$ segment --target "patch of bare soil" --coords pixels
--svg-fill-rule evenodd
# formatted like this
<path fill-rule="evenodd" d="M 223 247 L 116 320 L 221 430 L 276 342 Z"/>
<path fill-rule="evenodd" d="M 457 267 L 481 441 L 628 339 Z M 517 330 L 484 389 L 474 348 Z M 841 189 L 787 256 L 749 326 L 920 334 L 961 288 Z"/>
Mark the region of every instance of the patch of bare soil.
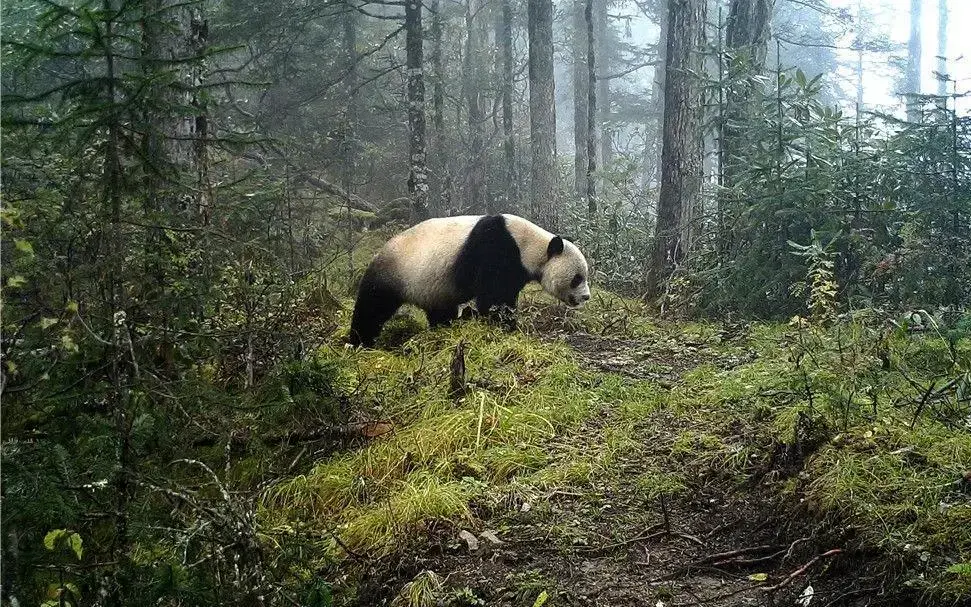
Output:
<path fill-rule="evenodd" d="M 425 548 L 395 561 L 393 570 L 385 568 L 391 563 L 377 564 L 372 586 L 365 594 L 372 602 L 379 597 L 390 599 L 415 575 L 424 570 L 435 571 L 454 592 L 454 605 L 532 606 L 543 591 L 552 605 L 648 606 L 817 605 L 880 605 L 880 588 L 862 570 L 866 568 L 866 556 L 833 550 L 840 539 L 789 519 L 771 503 L 763 501 L 755 494 L 733 494 L 725 488 L 714 488 L 665 504 L 644 502 L 622 488 L 601 488 L 585 494 L 553 493 L 514 512 L 490 518 L 488 511 L 481 517 L 502 543 L 497 545 L 480 535 L 474 552 L 454 529 L 433 531 Z"/>
<path fill-rule="evenodd" d="M 601 371 L 621 374 L 631 378 L 654 381 L 666 387 L 678 381 L 685 372 L 704 364 L 708 364 L 728 369 L 750 361 L 756 356 L 754 352 L 743 348 L 730 352 L 722 352 L 706 342 L 692 342 L 669 338 L 626 338 L 577 332 L 563 336 L 563 340 L 572 347 L 583 362 Z"/>

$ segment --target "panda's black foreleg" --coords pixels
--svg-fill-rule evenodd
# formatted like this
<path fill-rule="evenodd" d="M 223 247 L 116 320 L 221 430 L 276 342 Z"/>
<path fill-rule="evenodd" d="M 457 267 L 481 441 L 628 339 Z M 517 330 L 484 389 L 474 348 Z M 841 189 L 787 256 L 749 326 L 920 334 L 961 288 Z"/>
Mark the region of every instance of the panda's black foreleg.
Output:
<path fill-rule="evenodd" d="M 458 310 L 457 306 L 453 306 L 449 307 L 446 307 L 424 310 L 430 327 L 437 327 L 447 325 L 454 321 L 458 316 Z"/>
<path fill-rule="evenodd" d="M 516 319 L 516 296 L 507 296 L 499 298 L 484 296 L 476 297 L 476 306 L 478 313 L 485 316 L 491 321 L 496 323 L 511 331 L 515 330 L 517 326 Z"/>
<path fill-rule="evenodd" d="M 361 282 L 354 309 L 348 343 L 355 345 L 372 346 L 379 335 L 383 326 L 394 314 L 403 303 L 402 299 L 398 291 L 392 286 L 387 284 L 369 268 Z"/>

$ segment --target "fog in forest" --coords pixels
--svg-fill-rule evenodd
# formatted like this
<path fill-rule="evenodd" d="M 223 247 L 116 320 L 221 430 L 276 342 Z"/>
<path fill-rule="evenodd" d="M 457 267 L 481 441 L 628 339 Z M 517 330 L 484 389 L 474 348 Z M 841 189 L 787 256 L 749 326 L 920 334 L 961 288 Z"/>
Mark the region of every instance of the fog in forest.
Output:
<path fill-rule="evenodd" d="M 409 607 L 647 605 L 866 607 L 877 605 L 967 605 L 971 596 L 971 36 L 971 0 L 9 0 L 2 3 L 0 277 L 0 513 L 0 605 Z"/>

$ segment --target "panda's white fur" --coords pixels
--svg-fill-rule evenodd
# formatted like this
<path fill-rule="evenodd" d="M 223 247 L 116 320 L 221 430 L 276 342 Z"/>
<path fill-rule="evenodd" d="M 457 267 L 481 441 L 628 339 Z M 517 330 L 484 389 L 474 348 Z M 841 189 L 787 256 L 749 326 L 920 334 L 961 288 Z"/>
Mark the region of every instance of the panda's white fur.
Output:
<path fill-rule="evenodd" d="M 575 245 L 518 216 L 505 214 L 501 216 L 463 216 L 429 219 L 398 234 L 386 243 L 374 258 L 362 282 L 355 309 L 351 338 L 352 343 L 371 343 L 382 325 L 402 303 L 411 303 L 426 310 L 431 324 L 442 324 L 455 318 L 458 305 L 474 298 L 488 308 L 493 304 L 515 307 L 515 297 L 528 280 L 539 280 L 546 292 L 571 305 L 579 305 L 589 298 L 588 269 L 586 259 Z M 470 287 L 471 274 L 487 273 L 494 283 Z M 518 248 L 518 264 L 507 257 Z M 579 284 L 572 284 L 577 276 L 583 278 Z"/>

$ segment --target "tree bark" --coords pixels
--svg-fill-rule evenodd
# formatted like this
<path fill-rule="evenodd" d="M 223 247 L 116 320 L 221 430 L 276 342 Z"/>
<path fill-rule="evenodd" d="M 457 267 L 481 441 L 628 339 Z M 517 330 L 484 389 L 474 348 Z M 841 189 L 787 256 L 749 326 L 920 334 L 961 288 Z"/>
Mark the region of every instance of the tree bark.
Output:
<path fill-rule="evenodd" d="M 554 73 L 553 54 L 553 9 L 552 0 L 528 0 L 527 15 L 529 51 L 530 124 L 531 142 L 531 203 L 530 214 L 534 220 L 548 230 L 555 232 L 558 228 L 554 189 L 555 151 Z"/>
<path fill-rule="evenodd" d="M 444 19 L 442 13 L 443 9 L 440 0 L 432 0 L 431 8 L 432 18 L 431 32 L 432 40 L 432 69 L 434 76 L 432 98 L 432 121 L 434 132 L 434 151 L 436 168 L 438 175 L 438 195 L 437 202 L 433 211 L 433 215 L 443 215 L 451 208 L 452 194 L 452 180 L 448 149 L 448 135 L 446 131 L 444 116 L 444 93 L 445 77 L 442 52 Z"/>
<path fill-rule="evenodd" d="M 463 67 L 463 86 L 466 102 L 469 145 L 468 166 L 468 199 L 471 211 L 475 214 L 481 214 L 487 211 L 485 187 L 484 146 L 484 116 L 481 97 L 482 80 L 481 75 L 481 55 L 483 50 L 481 42 L 481 29 L 475 18 L 481 7 L 476 0 L 467 0 L 465 17 L 466 33 Z"/>
<path fill-rule="evenodd" d="M 745 125 L 752 115 L 752 101 L 758 85 L 755 78 L 764 72 L 768 39 L 770 35 L 770 26 L 775 0 L 731 0 L 726 25 L 726 49 L 729 53 L 728 68 L 729 85 L 725 105 L 723 135 L 721 143 L 724 162 L 723 185 L 733 186 L 735 174 L 740 167 L 738 159 L 743 156 L 740 149 L 744 147 Z"/>
<path fill-rule="evenodd" d="M 596 143 L 597 109 L 597 88 L 595 42 L 593 12 L 593 6 L 594 0 L 586 0 L 584 14 L 585 18 L 587 50 L 586 55 L 587 78 L 588 88 L 587 94 L 588 98 L 586 128 L 586 154 L 588 163 L 586 171 L 586 195 L 588 215 L 592 219 L 597 211 L 596 186 Z"/>
<path fill-rule="evenodd" d="M 582 198 L 586 195 L 587 189 L 588 157 L 587 157 L 589 85 L 589 72 L 587 64 L 587 51 L 588 43 L 587 38 L 585 13 L 587 0 L 576 0 L 574 4 L 574 63 L 573 67 L 574 119 L 574 144 L 575 148 L 574 165 L 574 186 L 577 198 Z"/>
<path fill-rule="evenodd" d="M 922 0 L 911 0 L 910 7 L 910 35 L 908 45 L 908 59 L 904 90 L 903 92 L 908 95 L 906 104 L 907 120 L 911 122 L 918 122 L 920 118 L 920 103 L 912 96 L 920 93 L 921 83 L 921 60 L 922 50 L 921 27 L 921 16 Z"/>
<path fill-rule="evenodd" d="M 501 0 L 500 31 L 497 32 L 502 63 L 501 89 L 502 93 L 502 112 L 503 128 L 504 184 L 502 204 L 499 210 L 503 212 L 518 211 L 519 203 L 518 173 L 516 168 L 515 139 L 513 121 L 513 90 L 514 84 L 512 26 L 513 13 L 511 0 Z"/>
<path fill-rule="evenodd" d="M 602 169 L 608 167 L 612 161 L 613 153 L 613 133 L 610 112 L 610 80 L 604 77 L 596 79 L 596 92 L 599 109 L 595 116 L 600 125 L 600 165 Z M 595 9 L 596 25 L 594 37 L 597 48 L 597 60 L 595 68 L 596 72 L 605 76 L 610 73 L 609 55 L 607 49 L 610 42 L 608 32 L 608 0 L 597 0 Z"/>
<path fill-rule="evenodd" d="M 938 27 L 937 78 L 937 95 L 944 96 L 948 94 L 947 83 L 948 21 L 949 17 L 947 0 L 938 0 Z"/>
<path fill-rule="evenodd" d="M 423 55 L 422 6 L 421 0 L 405 0 L 406 61 L 408 117 L 410 138 L 409 143 L 409 174 L 408 185 L 413 221 L 418 222 L 428 218 L 428 178 L 426 148 L 425 94 Z"/>
<path fill-rule="evenodd" d="M 695 206 L 700 195 L 702 177 L 701 114 L 701 83 L 696 79 L 703 66 L 702 48 L 705 0 L 668 0 L 668 23 L 665 76 L 661 187 L 658 204 L 655 242 L 647 288 L 648 298 L 657 298 L 663 285 L 683 259 L 682 235 L 685 227 L 682 223 L 683 208 L 687 205 Z"/>

